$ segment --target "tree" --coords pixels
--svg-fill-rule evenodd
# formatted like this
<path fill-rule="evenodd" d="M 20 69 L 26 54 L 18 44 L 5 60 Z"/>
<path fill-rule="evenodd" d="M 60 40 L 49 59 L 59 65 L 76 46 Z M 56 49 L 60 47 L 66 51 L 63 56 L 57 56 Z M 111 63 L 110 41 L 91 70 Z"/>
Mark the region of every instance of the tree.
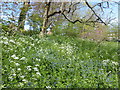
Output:
<path fill-rule="evenodd" d="M 22 3 L 10 2 L 2 2 L 2 13 L 3 13 L 1 17 L 2 21 L 2 25 L 7 26 L 8 26 L 9 29 L 2 28 L 3 31 L 5 29 L 6 32 L 12 32 L 17 30 L 17 25 L 18 19 L 19 11 L 21 4 Z"/>
<path fill-rule="evenodd" d="M 25 19 L 26 17 L 27 11 L 28 11 L 30 6 L 30 2 L 24 2 L 23 4 L 23 8 L 22 6 L 21 10 L 18 21 L 18 29 L 19 31 L 24 30 Z"/>
<path fill-rule="evenodd" d="M 47 25 L 48 25 L 50 18 L 55 17 L 59 17 L 61 15 L 68 21 L 74 24 L 78 22 L 81 23 L 83 23 L 87 25 L 91 25 L 91 23 L 95 24 L 96 23 L 104 23 L 102 24 L 106 25 L 108 24 L 104 21 L 103 20 L 100 14 L 102 13 L 104 9 L 109 8 L 109 4 L 108 1 L 103 1 L 99 3 L 97 3 L 93 5 L 90 4 L 90 2 L 89 4 L 87 0 L 84 1 L 86 2 L 71 2 L 67 3 L 65 2 L 53 4 L 53 2 L 47 1 L 49 2 L 45 2 L 45 6 L 43 23 L 42 30 L 40 34 L 41 35 L 46 34 Z M 90 10 L 92 12 L 90 16 L 89 14 L 89 18 L 86 14 L 84 17 L 80 16 L 82 17 L 73 18 L 76 13 L 76 10 L 77 12 L 80 8 L 84 7 L 82 6 L 84 6 Z M 59 4 L 61 4 L 61 7 L 58 8 L 54 6 L 58 5 Z M 53 9 L 51 9 L 53 5 L 54 7 L 55 10 L 54 11 L 54 12 L 50 10 L 53 10 Z M 102 11 L 98 11 L 101 13 L 97 13 L 97 10 L 94 9 L 99 9 Z M 107 6 L 104 5 L 105 2 Z M 81 5 L 82 7 L 80 7 Z"/>

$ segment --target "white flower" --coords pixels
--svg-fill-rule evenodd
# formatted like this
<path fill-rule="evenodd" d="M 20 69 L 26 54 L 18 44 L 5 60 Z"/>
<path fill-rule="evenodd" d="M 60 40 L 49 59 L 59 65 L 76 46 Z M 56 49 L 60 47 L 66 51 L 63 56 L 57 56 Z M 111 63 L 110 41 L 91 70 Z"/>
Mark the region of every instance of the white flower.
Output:
<path fill-rule="evenodd" d="M 15 44 L 20 46 L 22 44 L 19 42 L 15 42 L 17 43 Z"/>
<path fill-rule="evenodd" d="M 35 66 L 39 66 L 37 63 Z"/>
<path fill-rule="evenodd" d="M 25 52 L 24 50 L 23 53 Z"/>
<path fill-rule="evenodd" d="M 7 39 L 7 37 L 3 37 L 3 39 Z"/>
<path fill-rule="evenodd" d="M 16 76 L 15 72 L 13 75 L 14 76 Z"/>
<path fill-rule="evenodd" d="M 14 58 L 15 57 L 16 57 L 15 53 L 14 55 L 10 56 Z"/>
<path fill-rule="evenodd" d="M 28 82 L 26 81 L 28 80 L 24 79 L 21 81 Z"/>
<path fill-rule="evenodd" d="M 38 71 L 36 74 L 41 76 L 41 75 Z"/>
<path fill-rule="evenodd" d="M 36 67 L 32 69 L 34 69 L 34 71 L 38 71 L 38 68 Z"/>
<path fill-rule="evenodd" d="M 31 71 L 31 68 L 28 68 L 29 71 Z"/>
<path fill-rule="evenodd" d="M 22 75 L 23 76 L 19 76 L 22 78 L 26 77 Z"/>
<path fill-rule="evenodd" d="M 116 65 L 120 65 L 118 64 L 120 63 L 112 61 L 112 64 Z"/>
<path fill-rule="evenodd" d="M 110 60 L 108 58 L 107 60 L 103 60 L 102 63 L 105 65 L 107 65 L 107 62 L 108 64 Z"/>
<path fill-rule="evenodd" d="M 31 69 L 31 66 L 27 66 L 27 68 L 30 72 Z"/>
<path fill-rule="evenodd" d="M 27 68 L 30 68 L 32 66 L 27 66 Z"/>
<path fill-rule="evenodd" d="M 14 59 L 19 59 L 19 57 L 15 57 Z"/>
<path fill-rule="evenodd" d="M 46 86 L 46 88 L 52 88 L 50 86 Z"/>
<path fill-rule="evenodd" d="M 9 40 L 9 42 L 15 43 L 15 41 L 13 40 Z"/>
<path fill-rule="evenodd" d="M 19 57 L 16 57 L 15 53 L 14 55 L 10 56 L 15 59 L 19 59 Z"/>
<path fill-rule="evenodd" d="M 27 58 L 23 57 L 19 60 L 25 60 Z"/>
<path fill-rule="evenodd" d="M 4 44 L 8 44 L 8 42 L 4 42 Z"/>
<path fill-rule="evenodd" d="M 34 44 L 31 44 L 31 46 L 34 46 Z"/>
<path fill-rule="evenodd" d="M 101 61 L 103 62 L 109 62 L 109 59 L 105 60 Z"/>
<path fill-rule="evenodd" d="M 112 72 L 110 71 L 106 74 L 110 74 Z"/>
<path fill-rule="evenodd" d="M 22 69 L 18 68 L 17 70 L 20 71 Z"/>
<path fill-rule="evenodd" d="M 15 63 L 16 67 L 17 66 L 21 65 L 19 63 Z"/>

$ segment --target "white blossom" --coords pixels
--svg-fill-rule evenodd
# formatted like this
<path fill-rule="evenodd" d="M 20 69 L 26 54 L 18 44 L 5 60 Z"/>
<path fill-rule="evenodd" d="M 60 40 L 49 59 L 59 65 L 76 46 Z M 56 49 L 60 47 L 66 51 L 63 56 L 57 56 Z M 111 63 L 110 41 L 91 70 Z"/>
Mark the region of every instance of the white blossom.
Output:
<path fill-rule="evenodd" d="M 27 68 L 30 72 L 31 69 L 31 66 L 27 66 Z"/>
<path fill-rule="evenodd" d="M 19 59 L 19 57 L 15 57 L 14 59 Z"/>
<path fill-rule="evenodd" d="M 16 67 L 17 66 L 21 65 L 19 63 L 15 63 Z"/>
<path fill-rule="evenodd" d="M 25 60 L 27 58 L 23 57 L 19 60 Z"/>
<path fill-rule="evenodd" d="M 22 78 L 26 77 L 22 75 L 23 76 L 19 76 Z"/>
<path fill-rule="evenodd" d="M 46 86 L 46 88 L 52 88 L 50 86 Z"/>
<path fill-rule="evenodd" d="M 119 65 L 119 63 L 117 62 L 112 61 L 112 64 L 115 65 Z"/>
<path fill-rule="evenodd" d="M 16 57 L 15 53 L 14 55 L 10 56 L 15 59 L 19 59 L 19 57 Z"/>
<path fill-rule="evenodd" d="M 37 72 L 36 74 L 41 76 L 40 72 Z"/>
<path fill-rule="evenodd" d="M 33 71 L 39 71 L 37 67 L 32 68 L 35 70 Z"/>
<path fill-rule="evenodd" d="M 19 71 L 22 69 L 20 68 L 16 69 Z"/>
<path fill-rule="evenodd" d="M 25 79 L 21 80 L 24 82 L 27 82 L 27 80 Z"/>
<path fill-rule="evenodd" d="M 37 63 L 35 66 L 39 66 Z"/>
<path fill-rule="evenodd" d="M 34 46 L 34 44 L 31 44 L 31 46 Z"/>
<path fill-rule="evenodd" d="M 15 41 L 13 40 L 9 40 L 9 42 L 15 43 Z"/>
<path fill-rule="evenodd" d="M 13 75 L 14 76 L 16 76 L 15 72 Z"/>
<path fill-rule="evenodd" d="M 14 55 L 10 56 L 14 58 L 15 57 L 16 57 L 15 53 Z"/>
<path fill-rule="evenodd" d="M 7 37 L 3 37 L 3 39 L 9 39 Z"/>
<path fill-rule="evenodd" d="M 4 44 L 8 44 L 8 42 L 4 42 Z"/>
<path fill-rule="evenodd" d="M 103 65 L 107 65 L 108 64 L 110 60 L 108 59 L 106 60 L 104 60 L 102 61 Z"/>

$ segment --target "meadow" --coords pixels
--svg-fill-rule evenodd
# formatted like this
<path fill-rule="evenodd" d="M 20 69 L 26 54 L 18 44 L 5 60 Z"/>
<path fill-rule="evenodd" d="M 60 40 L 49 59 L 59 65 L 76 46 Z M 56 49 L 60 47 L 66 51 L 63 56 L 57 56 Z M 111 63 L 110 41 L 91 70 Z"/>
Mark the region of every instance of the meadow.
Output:
<path fill-rule="evenodd" d="M 5 88 L 118 88 L 118 80 L 117 76 L 118 68 L 118 57 L 117 53 L 118 49 L 118 43 L 116 42 L 97 42 L 83 39 L 57 35 L 55 36 L 49 36 L 41 38 L 40 38 L 35 35 L 30 36 L 20 35 L 8 36 L 7 34 L 0 37 L 1 41 L 0 42 L 2 45 L 2 87 Z"/>

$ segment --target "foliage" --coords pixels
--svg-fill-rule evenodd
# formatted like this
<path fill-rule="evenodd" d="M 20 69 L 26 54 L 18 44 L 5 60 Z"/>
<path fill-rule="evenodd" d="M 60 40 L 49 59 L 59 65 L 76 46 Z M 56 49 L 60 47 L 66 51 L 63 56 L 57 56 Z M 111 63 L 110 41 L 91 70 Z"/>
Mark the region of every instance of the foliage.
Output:
<path fill-rule="evenodd" d="M 23 35 L 27 35 L 31 36 L 39 34 L 40 31 L 38 30 L 29 30 L 27 31 L 23 30 L 22 33 Z"/>
<path fill-rule="evenodd" d="M 27 36 L 21 35 L 11 36 L 5 35 L 3 34 L 0 38 L 1 38 L 1 42 L 3 47 L 2 50 L 2 60 L 3 66 L 2 70 L 3 86 L 5 88 L 75 88 L 79 87 L 86 88 L 118 88 L 117 67 L 118 67 L 117 48 L 117 43 L 110 42 L 108 43 L 104 42 L 100 44 L 86 40 L 71 37 L 56 35 L 58 36 L 51 36 L 47 37 L 39 38 L 35 35 L 30 37 L 31 36 Z"/>
<path fill-rule="evenodd" d="M 78 37 L 80 33 L 80 32 L 82 29 L 82 24 L 79 23 L 73 24 L 69 22 L 64 22 L 63 24 L 57 25 L 53 28 L 54 35 L 55 34 L 65 36 L 74 37 Z"/>

